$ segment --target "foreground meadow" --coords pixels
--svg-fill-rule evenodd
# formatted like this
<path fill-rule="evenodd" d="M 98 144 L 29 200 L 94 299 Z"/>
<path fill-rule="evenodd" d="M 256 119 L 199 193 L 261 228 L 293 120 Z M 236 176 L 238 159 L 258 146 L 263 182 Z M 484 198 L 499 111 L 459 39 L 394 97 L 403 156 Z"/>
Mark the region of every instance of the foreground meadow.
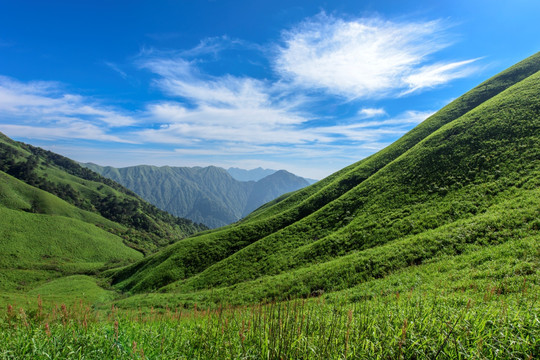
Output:
<path fill-rule="evenodd" d="M 402 293 L 385 293 L 353 302 L 345 294 L 329 297 L 322 297 L 239 307 L 219 307 L 211 309 L 200 309 L 196 305 L 188 310 L 182 304 L 175 308 L 126 310 L 113 307 L 106 310 L 96 310 L 80 301 L 70 305 L 44 305 L 39 296 L 29 310 L 9 304 L 0 318 L 0 359 L 358 359 L 535 359 L 540 357 L 540 327 L 538 293 L 524 277 L 523 283 L 503 287 L 494 285 L 478 291 L 447 292 L 448 288 L 437 293 L 412 290 Z"/>

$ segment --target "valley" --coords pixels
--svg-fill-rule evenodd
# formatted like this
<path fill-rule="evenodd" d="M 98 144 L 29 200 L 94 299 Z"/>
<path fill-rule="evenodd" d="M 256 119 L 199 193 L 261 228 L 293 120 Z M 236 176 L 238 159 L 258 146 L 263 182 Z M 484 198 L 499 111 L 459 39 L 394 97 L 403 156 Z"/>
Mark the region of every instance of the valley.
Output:
<path fill-rule="evenodd" d="M 372 358 L 399 359 L 433 358 L 532 359 L 540 357 L 540 276 L 540 52 L 472 88 L 426 119 L 389 146 L 313 184 L 286 171 L 277 171 L 257 181 L 240 182 L 220 167 L 188 168 L 142 166 L 116 169 L 80 164 L 61 155 L 0 135 L 0 307 L 1 358 L 292 358 L 305 359 Z M 174 204 L 188 204 L 181 210 Z"/>

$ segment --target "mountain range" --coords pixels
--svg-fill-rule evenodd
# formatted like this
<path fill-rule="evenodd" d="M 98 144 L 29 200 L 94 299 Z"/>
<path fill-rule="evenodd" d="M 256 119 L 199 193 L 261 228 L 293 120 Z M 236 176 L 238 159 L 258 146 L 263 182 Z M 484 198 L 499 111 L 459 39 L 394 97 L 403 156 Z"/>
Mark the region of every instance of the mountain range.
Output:
<path fill-rule="evenodd" d="M 82 165 L 104 176 L 117 182 L 130 189 L 152 204 L 174 215 L 192 220 L 198 223 L 202 223 L 211 228 L 215 228 L 227 225 L 237 221 L 265 203 L 270 201 L 286 193 L 297 190 L 309 185 L 308 181 L 284 170 L 277 171 L 271 170 L 255 169 L 251 171 L 236 169 L 226 170 L 215 166 L 205 167 L 158 167 L 145 165 L 122 168 L 102 167 L 95 164 L 88 163 Z M 231 171 L 236 177 L 255 179 L 262 177 L 256 181 L 239 181 L 232 176 Z"/>
<path fill-rule="evenodd" d="M 249 170 L 235 167 L 231 167 L 226 171 L 235 179 L 241 181 L 257 181 L 276 172 L 276 170 L 268 169 L 264 169 L 261 167 Z"/>
<path fill-rule="evenodd" d="M 489 281 L 491 275 L 483 270 L 487 263 L 508 256 L 503 263 L 513 262 L 529 275 L 537 272 L 539 263 L 540 175 L 540 52 L 484 82 L 438 111 L 390 146 L 310 186 L 279 198 L 261 207 L 236 224 L 187 238 L 114 273 L 112 277 L 114 286 L 121 291 L 136 294 L 123 302 L 132 305 L 139 302 L 165 305 L 171 302 L 253 302 L 294 298 L 350 289 L 349 293 L 367 284 L 375 285 L 392 274 L 415 272 L 402 288 L 431 287 L 433 277 L 422 277 L 422 271 L 449 258 L 455 259 L 439 271 L 458 271 L 454 266 L 467 266 L 471 274 L 476 272 Z M 514 271 L 503 267 L 501 276 L 518 276 Z M 150 296 L 146 293 L 156 290 L 160 293 Z M 361 297 L 364 290 L 357 290 Z"/>

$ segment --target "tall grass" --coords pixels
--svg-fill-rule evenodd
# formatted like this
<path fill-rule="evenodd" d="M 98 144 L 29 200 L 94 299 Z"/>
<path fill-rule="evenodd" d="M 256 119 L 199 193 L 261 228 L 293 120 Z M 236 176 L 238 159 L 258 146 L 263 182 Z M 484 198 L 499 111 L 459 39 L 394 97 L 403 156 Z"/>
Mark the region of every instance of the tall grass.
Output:
<path fill-rule="evenodd" d="M 157 311 L 153 309 L 121 310 L 112 306 L 110 310 L 98 312 L 79 301 L 70 306 L 58 305 L 45 309 L 38 298 L 38 306 L 28 312 L 11 304 L 0 318 L 0 359 L 48 359 L 52 358 L 73 359 L 342 359 L 470 359 L 534 359 L 540 357 L 540 329 L 538 293 L 531 292 L 525 279 L 519 291 L 506 296 L 500 288 L 490 286 L 472 295 L 468 293 L 429 293 L 413 290 L 403 293 L 384 294 L 351 303 L 344 297 L 329 300 L 322 297 L 314 299 L 262 304 L 240 307 L 220 307 L 210 310 L 196 308 L 186 309 L 182 306 Z"/>

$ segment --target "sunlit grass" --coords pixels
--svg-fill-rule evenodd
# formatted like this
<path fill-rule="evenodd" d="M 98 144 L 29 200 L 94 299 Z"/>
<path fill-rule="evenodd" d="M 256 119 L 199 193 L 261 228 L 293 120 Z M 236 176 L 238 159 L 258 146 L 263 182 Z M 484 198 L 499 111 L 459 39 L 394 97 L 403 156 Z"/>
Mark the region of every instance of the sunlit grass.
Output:
<path fill-rule="evenodd" d="M 212 310 L 179 307 L 162 309 L 123 310 L 113 307 L 105 311 L 94 310 L 81 301 L 69 305 L 42 306 L 39 297 L 32 311 L 9 305 L 0 318 L 0 332 L 3 340 L 0 346 L 0 358 L 7 359 L 31 358 L 36 359 L 60 358 L 113 359 L 117 358 L 136 359 L 395 359 L 437 358 L 442 359 L 535 359 L 540 355 L 540 331 L 538 293 L 531 292 L 525 280 L 520 291 L 509 295 L 489 287 L 473 294 L 456 292 L 450 294 L 444 289 L 439 293 L 412 290 L 404 293 L 385 294 L 350 303 L 345 297 L 329 300 L 322 298 L 238 307 L 219 307 Z"/>

